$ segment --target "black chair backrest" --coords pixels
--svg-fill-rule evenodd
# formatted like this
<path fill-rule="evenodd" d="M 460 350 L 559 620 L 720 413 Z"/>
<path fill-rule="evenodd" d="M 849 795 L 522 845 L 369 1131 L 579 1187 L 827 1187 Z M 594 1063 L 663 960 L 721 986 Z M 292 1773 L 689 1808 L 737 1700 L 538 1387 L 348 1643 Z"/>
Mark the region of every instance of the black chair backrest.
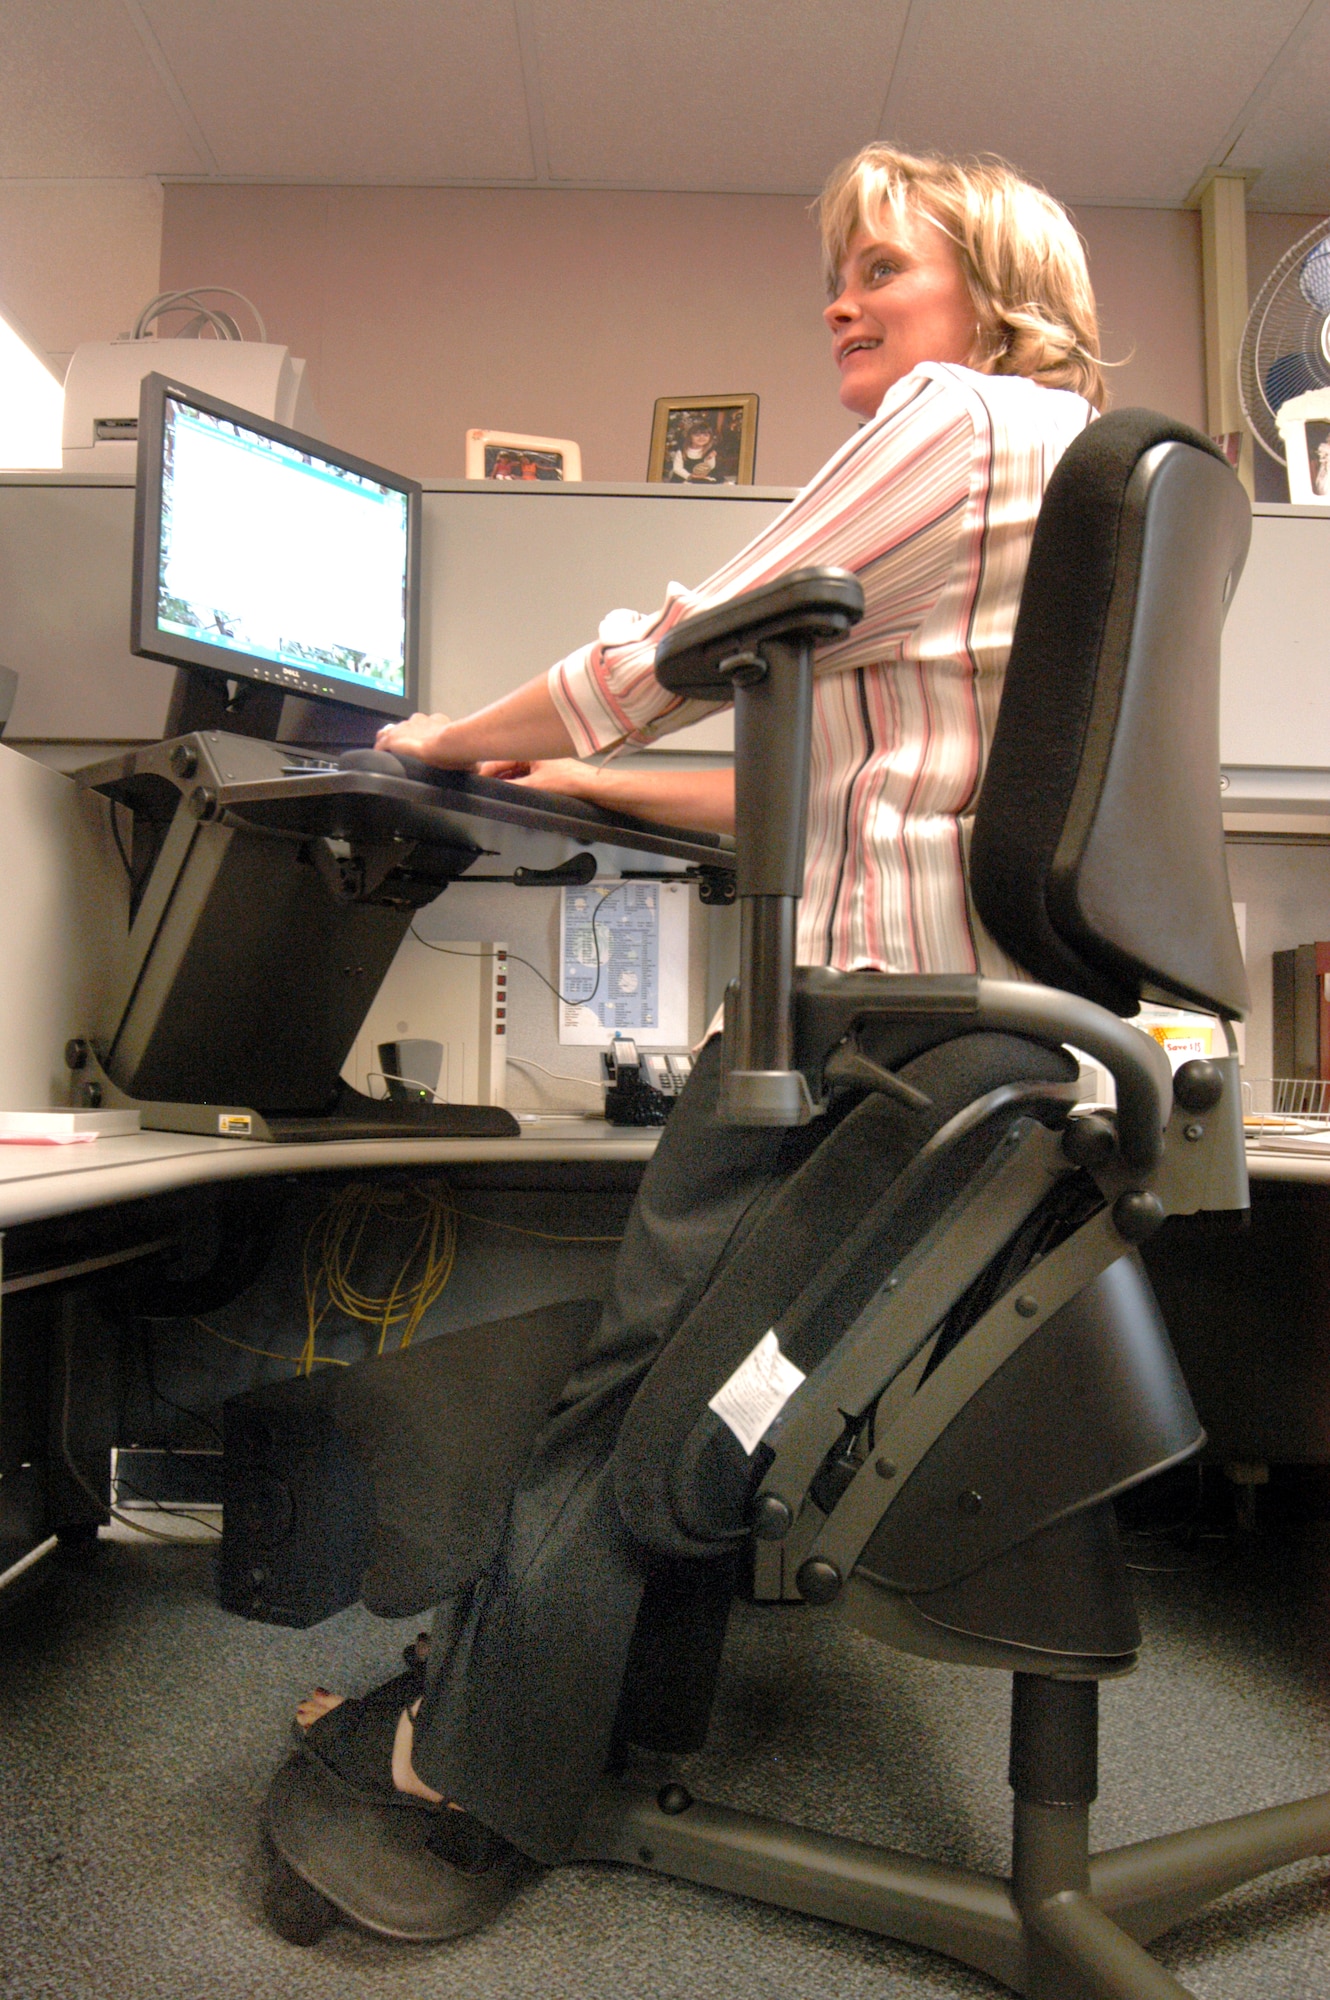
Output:
<path fill-rule="evenodd" d="M 969 868 L 976 907 L 994 937 L 1036 978 L 1130 1015 L 1144 997 L 1239 1018 L 1250 1004 L 1225 864 L 1219 782 L 1218 706 L 1221 627 L 1250 540 L 1250 509 L 1242 488 L 1216 448 L 1201 434 L 1147 410 L 1124 410 L 1095 421 L 1066 451 L 1049 484 L 1038 521 L 995 733 L 973 831 Z"/>

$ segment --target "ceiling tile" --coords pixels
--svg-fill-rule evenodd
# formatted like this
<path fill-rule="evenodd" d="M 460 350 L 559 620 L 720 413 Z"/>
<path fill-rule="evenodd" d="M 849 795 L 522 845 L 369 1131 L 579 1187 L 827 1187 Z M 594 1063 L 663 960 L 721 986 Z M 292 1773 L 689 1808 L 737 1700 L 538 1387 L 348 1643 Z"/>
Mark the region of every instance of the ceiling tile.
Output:
<path fill-rule="evenodd" d="M 1302 0 L 1111 0 L 934 0 L 924 18 L 907 71 L 892 92 L 890 124 L 893 138 L 946 151 L 995 151 L 1068 201 L 1182 203 L 1306 7 Z"/>
<path fill-rule="evenodd" d="M 1249 197 L 1254 206 L 1271 211 L 1330 211 L 1330 14 L 1324 14 L 1240 136 L 1229 157 L 1230 166 L 1260 170 Z"/>
<path fill-rule="evenodd" d="M 0 176 L 20 178 L 118 177 L 163 172 L 195 173 L 204 167 L 182 126 L 168 94 L 120 0 L 5 0 L 0 46 Z"/>
<path fill-rule="evenodd" d="M 529 15 L 551 178 L 620 187 L 813 193 L 832 164 L 876 133 L 890 82 L 888 132 L 908 145 L 1001 152 L 1072 203 L 1181 204 L 1306 10 L 1301 0 L 914 0 L 908 50 L 902 55 L 906 0 L 337 0 L 4 0 L 0 38 L 0 178 L 62 178 L 197 174 L 215 169 L 189 139 L 201 129 L 223 174 L 271 179 L 521 182 L 535 179 L 516 19 Z M 1252 201 L 1263 210 L 1330 208 L 1330 4 L 1238 139 L 1229 163 L 1260 172 Z M 149 18 L 171 72 L 164 83 L 133 23 L 140 10 Z"/>
<path fill-rule="evenodd" d="M 531 0 L 551 178 L 661 189 L 814 192 L 834 164 L 874 135 L 908 7 L 907 0 L 768 0 L 736 6 L 726 0 L 609 0 Z"/>
<path fill-rule="evenodd" d="M 281 0 L 143 0 L 158 39 L 224 174 L 338 180 L 531 179 L 533 169 L 514 8 L 505 0 Z"/>

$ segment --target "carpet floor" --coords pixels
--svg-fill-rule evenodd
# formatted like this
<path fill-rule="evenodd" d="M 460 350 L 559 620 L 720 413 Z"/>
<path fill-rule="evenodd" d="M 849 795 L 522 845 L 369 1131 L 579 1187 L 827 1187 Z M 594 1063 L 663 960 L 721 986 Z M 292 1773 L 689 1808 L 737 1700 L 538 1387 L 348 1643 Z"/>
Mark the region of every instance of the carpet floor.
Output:
<path fill-rule="evenodd" d="M 926 1953 L 665 1879 L 604 1866 L 566 1866 L 538 1877 L 485 1933 L 441 1948 L 392 1947 L 340 1926 L 312 1951 L 287 1946 L 263 1923 L 258 1812 L 267 1781 L 285 1751 L 293 1700 L 315 1682 L 356 1693 L 390 1673 L 416 1622 L 395 1627 L 356 1608 L 303 1633 L 244 1623 L 217 1607 L 206 1548 L 106 1543 L 0 1629 L 0 1993 L 7 2000 L 589 2000 L 872 2000 L 998 1995 L 992 1982 Z M 1008 1684 L 1003 1677 L 942 1668 L 893 1654 L 815 1612 L 736 1606 L 710 1745 L 680 1768 L 693 1790 L 709 1797 L 984 1869 L 1006 1870 L 1009 1802 L 1005 1773 Z M 1330 1785 L 1330 1527 L 1234 1542 L 1212 1562 L 1174 1561 L 1147 1543 L 1138 1580 L 1146 1641 L 1138 1673 L 1104 1689 L 1098 1846 L 1295 1797 Z M 1235 1894 L 1155 1946 L 1163 1962 L 1202 2000 L 1323 2000 L 1330 1991 L 1330 1863 L 1305 1863 Z"/>

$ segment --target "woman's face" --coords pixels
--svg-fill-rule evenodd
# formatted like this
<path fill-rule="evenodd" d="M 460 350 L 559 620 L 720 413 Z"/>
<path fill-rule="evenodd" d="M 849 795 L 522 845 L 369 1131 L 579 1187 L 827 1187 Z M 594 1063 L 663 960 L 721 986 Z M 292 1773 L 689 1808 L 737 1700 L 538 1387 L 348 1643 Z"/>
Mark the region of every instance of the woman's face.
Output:
<path fill-rule="evenodd" d="M 922 360 L 969 364 L 980 341 L 975 311 L 956 248 L 949 237 L 923 214 L 909 214 L 899 221 L 888 212 L 870 230 L 861 226 L 852 239 L 840 270 L 838 292 L 824 314 L 833 336 L 833 354 L 841 376 L 840 399 L 845 407 L 865 419 L 874 416 L 888 390 Z"/>

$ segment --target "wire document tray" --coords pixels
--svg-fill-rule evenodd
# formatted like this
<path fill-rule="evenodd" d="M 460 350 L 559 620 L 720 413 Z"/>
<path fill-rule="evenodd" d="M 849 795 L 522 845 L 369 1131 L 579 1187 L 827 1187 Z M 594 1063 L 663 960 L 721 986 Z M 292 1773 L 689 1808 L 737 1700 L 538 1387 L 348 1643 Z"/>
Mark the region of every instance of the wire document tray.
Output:
<path fill-rule="evenodd" d="M 1243 1122 L 1248 1143 L 1267 1148 L 1287 1146 L 1293 1150 L 1330 1151 L 1330 1080 L 1277 1078 L 1267 1079 L 1256 1078 L 1243 1080 Z"/>

